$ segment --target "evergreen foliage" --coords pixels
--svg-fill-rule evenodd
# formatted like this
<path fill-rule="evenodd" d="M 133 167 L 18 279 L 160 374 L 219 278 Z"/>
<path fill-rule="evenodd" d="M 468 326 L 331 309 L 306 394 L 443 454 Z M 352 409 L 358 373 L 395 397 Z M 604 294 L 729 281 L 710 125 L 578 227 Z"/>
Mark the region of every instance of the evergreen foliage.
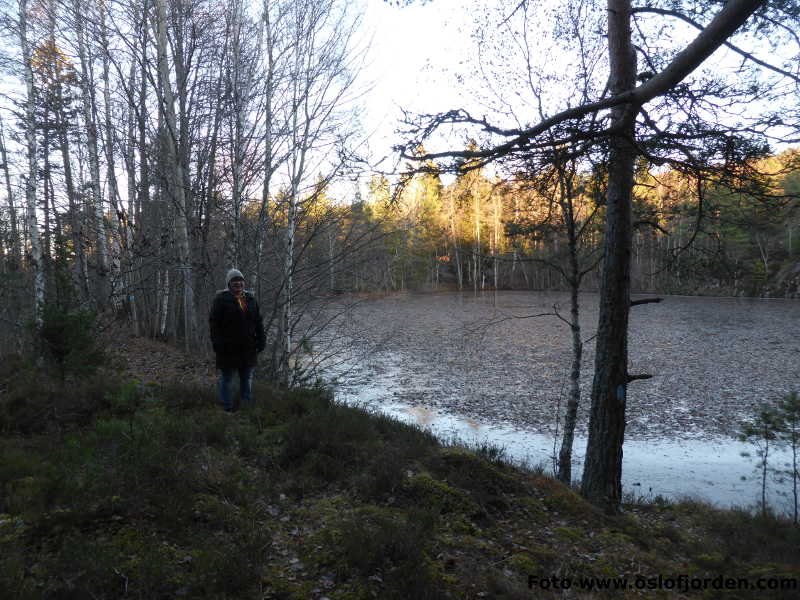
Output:
<path fill-rule="evenodd" d="M 85 376 L 94 374 L 105 361 L 105 356 L 97 342 L 95 316 L 91 309 L 69 309 L 59 304 L 46 302 L 42 308 L 42 323 L 38 330 L 38 335 L 46 356 L 57 369 L 63 382 L 67 376 Z"/>
<path fill-rule="evenodd" d="M 98 341 L 98 330 L 95 313 L 91 308 L 79 306 L 69 275 L 66 259 L 62 249 L 58 260 L 53 265 L 53 288 L 45 301 L 39 308 L 39 322 L 31 324 L 41 355 L 57 372 L 63 385 L 67 377 L 84 377 L 93 375 L 106 361 L 106 356 Z"/>
<path fill-rule="evenodd" d="M 675 169 L 651 168 L 642 160 L 637 166 L 633 202 L 635 231 L 633 235 L 632 284 L 635 291 L 690 294 L 800 297 L 800 163 L 796 149 L 776 154 L 760 154 L 732 170 L 741 174 L 736 181 L 712 173 L 714 165 L 708 165 L 710 174 L 701 180 Z M 461 170 L 451 182 L 444 183 L 435 164 L 429 163 L 391 189 L 386 178 L 374 177 L 365 202 L 372 212 L 364 217 L 380 226 L 387 235 L 379 260 L 372 263 L 372 289 L 464 289 L 497 287 L 508 289 L 564 289 L 566 285 L 556 271 L 565 266 L 568 241 L 565 228 L 545 183 L 554 179 L 547 169 L 528 174 L 521 172 L 512 177 L 489 179 L 480 168 Z M 578 224 L 583 226 L 580 253 L 586 257 L 598 256 L 602 249 L 606 174 L 601 164 L 590 172 L 576 171 L 574 205 Z M 597 289 L 599 266 L 587 273 L 584 288 Z"/>

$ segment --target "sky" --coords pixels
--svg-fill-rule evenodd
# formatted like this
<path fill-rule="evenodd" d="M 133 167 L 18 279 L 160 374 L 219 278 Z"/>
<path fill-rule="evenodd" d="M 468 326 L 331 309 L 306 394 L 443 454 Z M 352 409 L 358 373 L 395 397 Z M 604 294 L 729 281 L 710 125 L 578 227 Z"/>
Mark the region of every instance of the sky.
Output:
<path fill-rule="evenodd" d="M 436 112 L 460 106 L 462 102 L 462 91 L 456 83 L 456 73 L 464 70 L 464 65 L 469 55 L 469 31 L 473 25 L 470 11 L 465 10 L 465 2 L 456 0 L 435 0 L 423 5 L 417 2 L 405 7 L 397 7 L 381 0 L 367 0 L 364 18 L 364 30 L 373 33 L 369 55 L 363 75 L 363 83 L 370 86 L 363 123 L 376 159 L 387 156 L 378 168 L 388 169 L 396 157 L 391 155 L 391 146 L 401 139 L 395 134 L 403 109 L 420 112 Z"/>
<path fill-rule="evenodd" d="M 375 82 L 368 96 L 367 109 L 363 121 L 369 139 L 368 146 L 380 170 L 392 170 L 398 159 L 390 147 L 403 139 L 394 132 L 399 127 L 400 107 L 415 112 L 434 113 L 465 106 L 478 115 L 484 114 L 471 103 L 470 86 L 480 85 L 481 75 L 476 72 L 476 45 L 471 35 L 479 26 L 483 8 L 510 10 L 518 3 L 498 0 L 415 0 L 408 6 L 399 7 L 383 0 L 365 0 L 364 29 L 374 33 L 363 80 Z M 562 75 L 572 71 L 562 50 L 549 50 L 548 32 L 530 43 L 535 53 L 534 60 L 540 60 L 548 72 Z M 697 31 L 679 22 L 654 16 L 651 21 L 656 27 L 662 26 L 663 41 L 655 30 L 650 39 L 657 45 L 662 40 L 668 47 L 678 42 L 687 43 L 697 35 Z M 737 69 L 742 58 L 722 48 L 698 70 Z M 555 12 L 557 3 L 552 0 L 539 0 L 536 5 L 536 19 L 531 23 L 548 29 L 561 16 Z M 762 58 L 773 59 L 777 50 L 763 47 L 757 51 Z M 575 103 L 567 95 L 550 108 L 565 108 L 565 103 Z M 506 58 L 515 52 L 514 45 L 507 41 Z M 528 116 L 537 113 L 528 106 L 519 112 Z M 512 99 L 514 90 L 506 88 L 501 92 Z M 467 81 L 462 86 L 457 82 L 459 74 Z M 570 87 L 568 78 L 556 85 Z M 460 139 L 452 142 L 460 145 L 464 141 Z M 383 162 L 377 163 L 381 157 L 387 157 Z M 754 110 L 749 104 L 745 111 Z M 573 49 L 567 41 L 565 48 Z"/>
<path fill-rule="evenodd" d="M 476 45 L 472 36 L 475 30 L 487 21 L 481 22 L 483 11 L 499 7 L 504 11 L 510 10 L 518 3 L 498 0 L 415 0 L 405 7 L 385 0 L 356 0 L 352 5 L 355 10 L 363 9 L 362 38 L 369 48 L 364 54 L 364 66 L 359 85 L 366 89 L 362 122 L 366 139 L 359 153 L 369 157 L 375 170 L 392 171 L 398 166 L 398 157 L 391 147 L 404 139 L 395 131 L 400 127 L 401 107 L 413 112 L 434 113 L 458 107 L 473 108 L 471 90 L 482 79 L 476 71 Z M 553 0 L 539 0 L 536 4 L 536 23 L 541 25 L 546 19 L 540 20 L 543 11 L 552 15 L 558 3 Z M 546 60 L 551 69 L 562 57 L 557 55 Z M 538 59 L 546 53 L 545 47 L 537 47 Z M 19 81 L 6 74 L 18 87 Z M 464 139 L 456 139 L 453 144 L 462 144 Z M 459 84 L 459 75 L 466 81 Z M 508 89 L 509 97 L 513 96 L 512 90 Z"/>
<path fill-rule="evenodd" d="M 481 102 L 492 104 L 492 90 L 480 70 L 479 47 L 484 49 L 483 60 L 505 70 L 512 69 L 520 76 L 520 56 L 519 47 L 498 24 L 518 3 L 501 0 L 416 0 L 401 8 L 384 0 L 365 0 L 363 30 L 373 37 L 368 60 L 362 76 L 362 84 L 371 85 L 362 122 L 369 142 L 365 145 L 377 171 L 392 171 L 402 166 L 392 147 L 405 139 L 395 131 L 401 126 L 402 109 L 415 113 L 434 114 L 457 108 L 465 108 L 475 115 L 493 115 L 493 108 Z M 543 62 L 543 72 L 567 72 L 565 57 L 550 45 L 554 22 L 560 18 L 555 8 L 561 3 L 553 0 L 540 0 L 536 5 L 536 17 L 529 27 L 541 26 L 543 34 L 526 41 L 536 54 L 532 59 Z M 506 103 L 528 119 L 536 110 L 524 93 L 525 83 L 510 90 L 489 77 Z M 441 135 L 425 145 L 429 151 L 462 146 L 467 142 L 462 134 Z M 502 58 L 497 60 L 498 51 L 476 42 L 475 33 L 482 28 L 501 45 Z M 548 90 L 549 96 L 563 103 L 568 101 L 568 94 L 559 92 L 557 86 Z M 482 101 L 477 98 L 483 91 L 487 95 Z M 497 121 L 508 125 L 508 118 Z"/>

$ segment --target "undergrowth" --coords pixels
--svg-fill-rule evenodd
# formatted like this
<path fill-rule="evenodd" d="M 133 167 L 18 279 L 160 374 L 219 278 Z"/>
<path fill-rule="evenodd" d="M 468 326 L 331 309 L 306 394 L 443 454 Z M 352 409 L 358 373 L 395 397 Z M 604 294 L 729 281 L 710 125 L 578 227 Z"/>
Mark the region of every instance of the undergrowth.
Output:
<path fill-rule="evenodd" d="M 442 442 L 419 428 L 335 402 L 321 389 L 278 393 L 255 382 L 255 407 L 232 415 L 219 410 L 213 390 L 186 385 L 146 386 L 105 372 L 61 386 L 38 373 L 34 366 L 20 363 L 0 374 L 0 598 L 352 598 L 506 598 L 559 597 L 554 590 L 528 589 L 528 576 L 613 577 L 627 574 L 798 578 L 799 530 L 776 516 L 717 510 L 699 503 L 634 505 L 621 517 L 604 516 L 566 487 L 539 472 L 518 470 L 497 447 L 469 448 Z M 770 598 L 795 597 L 795 591 L 770 591 Z M 741 589 L 725 597 L 764 597 Z M 620 597 L 620 592 L 594 592 L 595 597 Z"/>

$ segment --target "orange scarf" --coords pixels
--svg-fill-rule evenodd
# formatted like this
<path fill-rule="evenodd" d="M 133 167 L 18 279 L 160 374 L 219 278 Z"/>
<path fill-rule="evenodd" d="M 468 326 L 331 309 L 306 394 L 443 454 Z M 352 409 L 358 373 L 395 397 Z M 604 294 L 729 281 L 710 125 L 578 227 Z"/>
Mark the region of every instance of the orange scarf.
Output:
<path fill-rule="evenodd" d="M 247 312 L 247 301 L 243 293 L 241 296 L 235 297 L 240 308 L 243 312 Z"/>

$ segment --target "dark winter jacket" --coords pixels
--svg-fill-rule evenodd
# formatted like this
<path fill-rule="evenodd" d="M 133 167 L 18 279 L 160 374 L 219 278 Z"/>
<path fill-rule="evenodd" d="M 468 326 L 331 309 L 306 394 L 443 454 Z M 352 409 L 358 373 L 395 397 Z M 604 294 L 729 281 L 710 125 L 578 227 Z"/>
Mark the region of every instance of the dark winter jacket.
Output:
<path fill-rule="evenodd" d="M 248 292 L 244 292 L 247 304 L 247 310 L 242 312 L 236 299 L 228 289 L 218 293 L 214 299 L 209 316 L 211 341 L 216 355 L 216 367 L 222 368 L 253 366 L 257 363 L 257 353 L 264 349 L 266 340 L 263 321 L 258 304 L 254 296 Z"/>

